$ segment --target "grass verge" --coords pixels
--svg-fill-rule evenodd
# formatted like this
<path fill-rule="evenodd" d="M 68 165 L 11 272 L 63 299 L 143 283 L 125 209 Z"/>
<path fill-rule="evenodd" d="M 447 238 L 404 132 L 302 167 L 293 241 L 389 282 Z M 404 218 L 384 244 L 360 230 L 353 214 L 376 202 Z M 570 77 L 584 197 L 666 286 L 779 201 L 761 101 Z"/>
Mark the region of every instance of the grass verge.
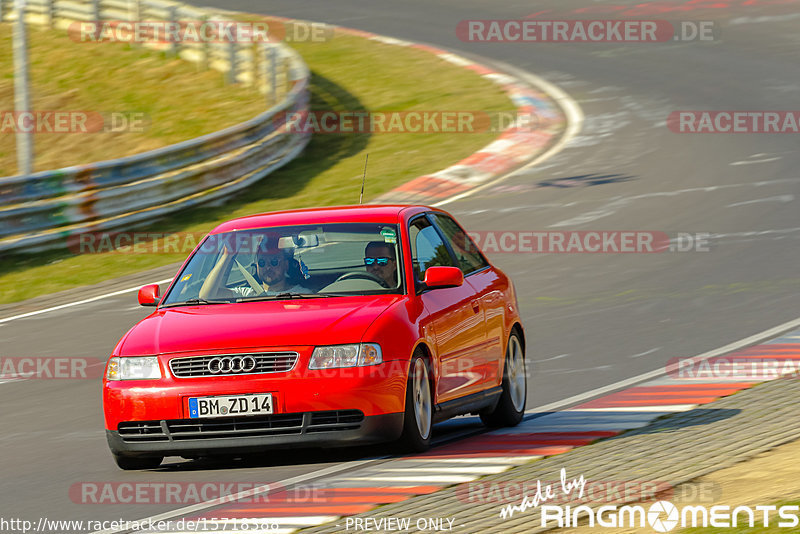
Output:
<path fill-rule="evenodd" d="M 262 212 L 302 207 L 357 203 L 365 155 L 370 154 L 365 200 L 374 197 L 419 175 L 437 171 L 473 153 L 496 137 L 496 133 L 406 134 L 342 134 L 316 135 L 300 157 L 247 190 L 220 205 L 186 210 L 139 230 L 164 233 L 181 232 L 207 232 L 220 222 L 235 217 Z M 510 111 L 514 106 L 497 86 L 473 73 L 450 64 L 424 51 L 388 45 L 353 36 L 337 34 L 332 40 L 322 43 L 294 43 L 312 70 L 312 107 L 317 110 L 366 111 L 383 110 L 457 110 Z M 189 251 L 172 254 L 131 254 L 112 253 L 76 255 L 62 250 L 32 255 L 14 255 L 0 260 L 0 304 L 14 302 L 57 291 L 88 284 L 183 260 Z M 133 78 L 127 82 L 135 86 Z"/>
<path fill-rule="evenodd" d="M 34 135 L 35 172 L 130 155 L 183 141 L 222 129 L 253 117 L 266 109 L 266 101 L 252 89 L 225 85 L 223 75 L 216 71 L 199 71 L 195 65 L 154 50 L 120 43 L 79 43 L 72 40 L 65 32 L 29 25 L 28 40 L 32 110 L 100 113 L 111 123 L 111 114 L 119 114 L 126 120 L 141 118 L 134 129 L 126 131 L 119 121 L 120 131 L 88 133 L 40 133 Z M 11 23 L 1 23 L 0 29 L 0 110 L 3 120 L 0 132 L 0 177 L 16 174 L 16 143 L 12 125 L 6 122 L 11 116 L 8 112 L 14 109 L 14 64 L 12 56 Z M 81 131 L 78 123 L 73 130 Z M 85 126 L 91 128 L 91 119 Z"/>

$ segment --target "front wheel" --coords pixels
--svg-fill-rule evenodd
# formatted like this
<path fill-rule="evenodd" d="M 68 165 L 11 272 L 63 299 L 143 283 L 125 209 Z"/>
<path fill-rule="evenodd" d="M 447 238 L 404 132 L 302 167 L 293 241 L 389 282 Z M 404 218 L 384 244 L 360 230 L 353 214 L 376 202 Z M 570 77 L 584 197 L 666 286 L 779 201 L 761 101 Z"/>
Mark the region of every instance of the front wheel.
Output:
<path fill-rule="evenodd" d="M 406 391 L 405 409 L 403 431 L 400 440 L 400 444 L 405 451 L 422 452 L 429 448 L 432 434 L 433 409 L 432 394 L 427 362 L 419 353 L 415 353 L 411 361 Z"/>
<path fill-rule="evenodd" d="M 502 427 L 515 426 L 523 419 L 526 402 L 527 388 L 524 355 L 521 343 L 517 334 L 513 332 L 509 338 L 506 353 L 502 385 L 502 393 L 494 411 L 480 413 L 481 420 L 489 427 Z"/>
<path fill-rule="evenodd" d="M 114 460 L 120 469 L 127 470 L 137 470 L 152 469 L 157 468 L 161 463 L 164 457 L 139 457 L 120 455 L 113 453 Z"/>

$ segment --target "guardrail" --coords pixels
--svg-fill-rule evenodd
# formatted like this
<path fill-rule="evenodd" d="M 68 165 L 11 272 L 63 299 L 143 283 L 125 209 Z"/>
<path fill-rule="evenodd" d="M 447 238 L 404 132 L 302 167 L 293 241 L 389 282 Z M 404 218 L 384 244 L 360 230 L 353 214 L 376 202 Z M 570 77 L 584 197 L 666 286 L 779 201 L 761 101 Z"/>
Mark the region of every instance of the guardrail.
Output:
<path fill-rule="evenodd" d="M 166 23 L 177 23 L 189 21 L 200 23 L 207 21 L 216 22 L 231 20 L 223 15 L 215 15 L 212 11 L 167 0 L 26 0 L 26 20 L 31 23 L 67 30 L 74 22 L 129 21 L 162 21 Z M 285 65 L 274 64 L 276 59 L 275 51 L 280 47 L 258 46 L 254 44 L 218 41 L 186 40 L 173 42 L 151 42 L 144 45 L 167 51 L 208 68 L 224 72 L 229 83 L 255 84 L 264 71 L 260 66 L 265 60 L 271 63 L 270 70 L 285 77 Z M 13 0 L 0 0 L 0 21 L 17 20 Z M 262 92 L 278 89 L 270 86 L 273 79 L 262 79 Z"/>
<path fill-rule="evenodd" d="M 180 209 L 222 198 L 246 187 L 293 159 L 306 146 L 310 135 L 286 131 L 285 122 L 286 114 L 308 112 L 310 73 L 302 58 L 290 48 L 279 44 L 219 43 L 166 43 L 177 55 L 227 73 L 230 81 L 256 85 L 273 105 L 257 117 L 227 129 L 184 142 L 129 157 L 19 176 L 0 177 L 0 251 L 24 249 L 28 251 L 66 246 L 69 235 L 141 223 Z M 58 27 L 68 26 L 76 21 L 127 20 L 225 20 L 207 11 L 173 2 L 156 0 L 29 0 L 26 21 Z M 11 20 L 16 17 L 11 0 L 0 0 L 0 20 Z"/>

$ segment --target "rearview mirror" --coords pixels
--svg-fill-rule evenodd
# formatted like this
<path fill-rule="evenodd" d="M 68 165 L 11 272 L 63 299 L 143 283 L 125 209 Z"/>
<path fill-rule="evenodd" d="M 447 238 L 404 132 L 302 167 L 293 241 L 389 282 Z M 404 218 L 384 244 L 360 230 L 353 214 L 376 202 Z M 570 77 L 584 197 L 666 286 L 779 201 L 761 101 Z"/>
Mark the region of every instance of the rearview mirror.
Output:
<path fill-rule="evenodd" d="M 150 284 L 139 289 L 138 296 L 138 301 L 141 306 L 157 306 L 160 299 L 160 290 L 158 284 Z"/>
<path fill-rule="evenodd" d="M 447 266 L 434 266 L 425 270 L 424 283 L 426 288 L 430 289 L 452 287 L 457 287 L 463 285 L 463 273 L 459 268 Z"/>
<path fill-rule="evenodd" d="M 311 233 L 313 234 L 300 234 L 294 239 L 294 243 L 296 247 L 301 248 L 308 248 L 315 247 L 319 246 L 319 235 Z"/>

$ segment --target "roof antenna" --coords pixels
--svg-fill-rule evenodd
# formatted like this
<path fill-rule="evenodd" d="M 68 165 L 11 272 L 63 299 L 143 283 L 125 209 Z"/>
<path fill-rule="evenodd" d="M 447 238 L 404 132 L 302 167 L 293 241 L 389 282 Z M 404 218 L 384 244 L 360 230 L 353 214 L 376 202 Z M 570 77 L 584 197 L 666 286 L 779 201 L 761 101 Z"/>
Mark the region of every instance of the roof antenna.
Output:
<path fill-rule="evenodd" d="M 362 204 L 365 182 L 366 174 L 368 159 L 368 152 L 365 159 L 365 164 L 364 171 L 362 179 L 361 194 L 360 192 L 359 204 Z"/>

